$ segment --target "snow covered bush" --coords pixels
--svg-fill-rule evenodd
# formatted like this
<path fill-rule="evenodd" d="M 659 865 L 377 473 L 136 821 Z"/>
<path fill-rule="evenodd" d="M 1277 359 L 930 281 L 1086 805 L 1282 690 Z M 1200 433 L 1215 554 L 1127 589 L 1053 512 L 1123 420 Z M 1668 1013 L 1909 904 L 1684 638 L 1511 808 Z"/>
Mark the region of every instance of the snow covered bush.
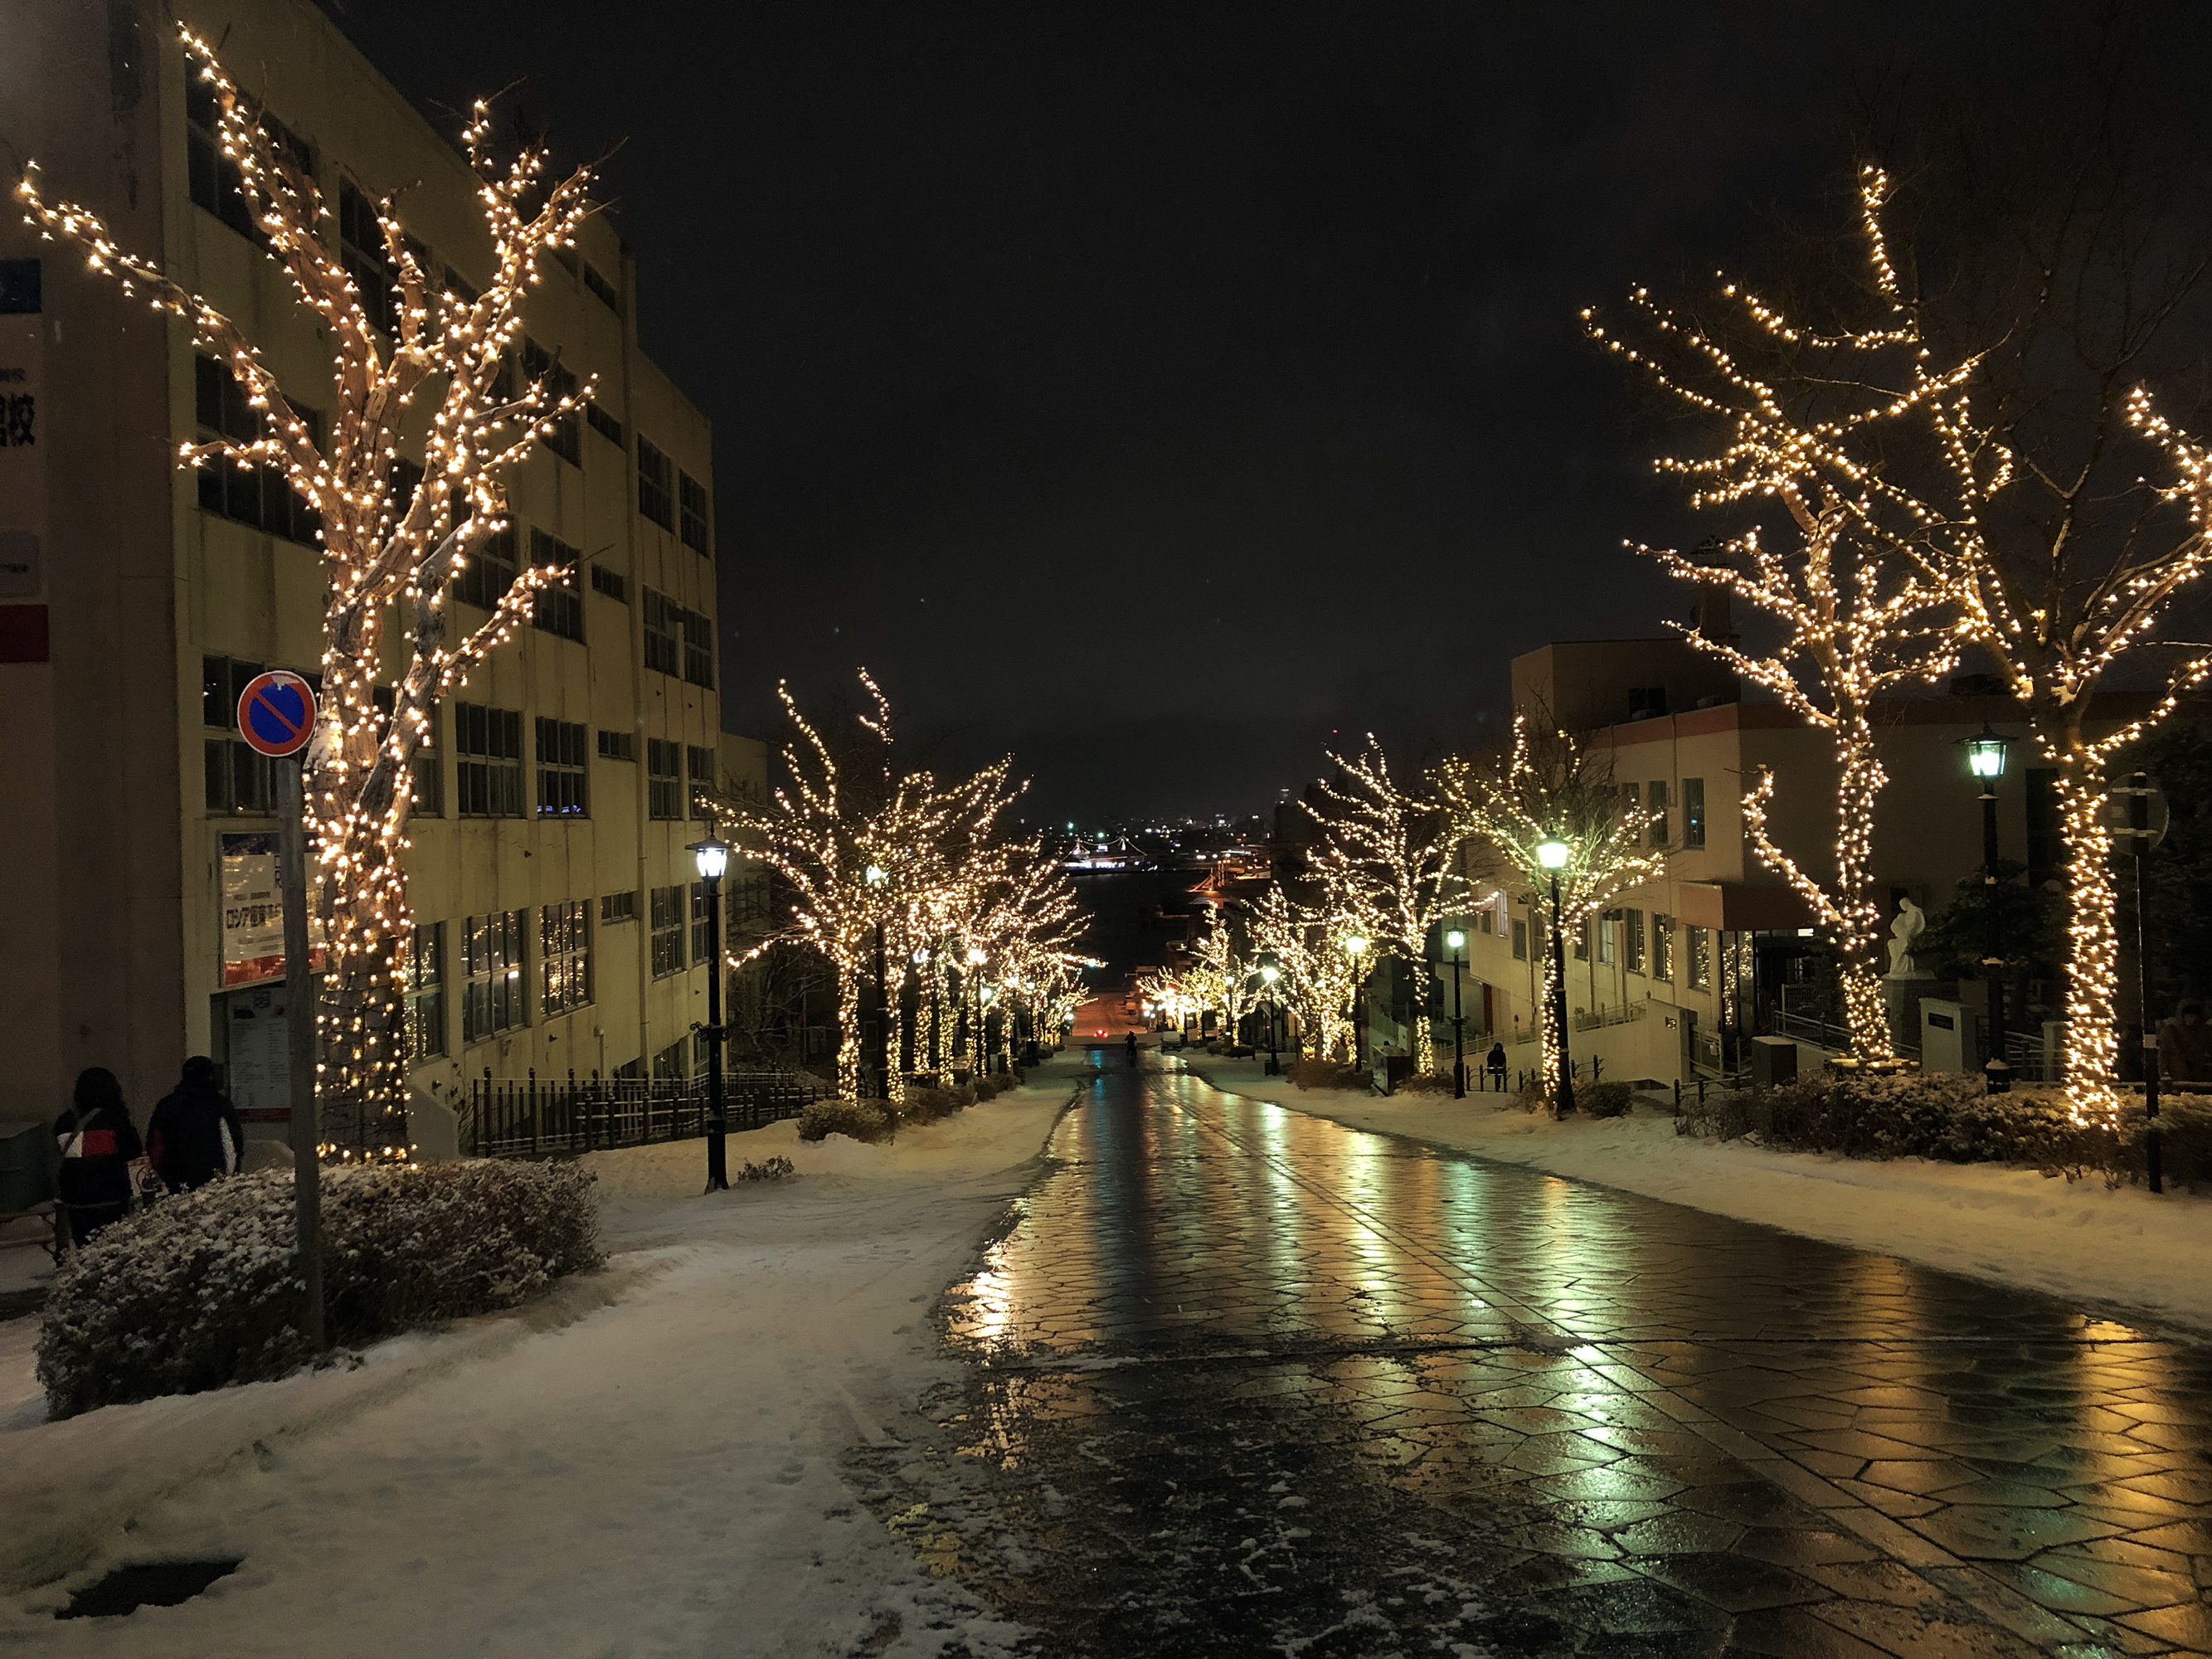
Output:
<path fill-rule="evenodd" d="M 57 1418 L 97 1407 L 279 1376 L 310 1357 L 295 1324 L 301 1291 L 294 1256 L 294 1189 L 289 1170 L 234 1176 L 161 1202 L 107 1229 L 64 1263 L 46 1304 L 38 1347 L 38 1376 Z M 472 1161 L 416 1168 L 376 1166 L 326 1169 L 323 1179 L 324 1276 L 329 1335 L 335 1345 L 356 1346 L 416 1326 L 515 1305 L 561 1277 L 599 1263 L 592 1176 L 579 1165 Z"/>
<path fill-rule="evenodd" d="M 744 1182 L 779 1181 L 797 1176 L 797 1170 L 791 1160 L 781 1155 L 775 1155 L 762 1162 L 744 1161 L 737 1178 Z"/>
<path fill-rule="evenodd" d="M 957 1089 L 917 1088 L 910 1090 L 897 1109 L 898 1121 L 902 1125 L 919 1125 L 938 1121 L 973 1103 L 973 1092 L 963 1086 Z"/>
<path fill-rule="evenodd" d="M 1632 1108 L 1634 1091 L 1628 1083 L 1620 1081 L 1601 1082 L 1579 1086 L 1576 1091 L 1577 1106 L 1592 1118 L 1607 1119 L 1627 1115 Z"/>
<path fill-rule="evenodd" d="M 1289 1082 L 1302 1090 L 1368 1091 L 1371 1085 L 1371 1074 L 1362 1068 L 1343 1062 L 1328 1060 L 1298 1059 L 1288 1069 Z"/>
<path fill-rule="evenodd" d="M 841 1133 L 858 1141 L 874 1143 L 893 1139 L 897 1121 L 894 1109 L 886 1102 L 830 1098 L 811 1103 L 803 1109 L 799 1119 L 799 1136 L 802 1141 L 819 1142 L 831 1133 Z"/>
<path fill-rule="evenodd" d="M 1905 1073 L 1890 1077 L 1844 1078 L 1824 1072 L 1775 1089 L 1715 1093 L 1701 1106 L 1686 1100 L 1677 1133 L 1726 1139 L 1752 1139 L 1765 1146 L 1876 1159 L 1915 1157 L 1952 1162 L 1998 1162 L 2025 1164 L 2073 1178 L 2094 1169 L 2117 1184 L 2143 1178 L 2147 1127 L 2139 1118 L 2116 1127 L 2073 1122 L 2063 1097 L 2024 1090 L 1991 1096 L 1978 1076 L 1958 1073 Z M 2212 1180 L 2212 1107 L 2194 1097 L 2169 1098 L 2161 1106 L 2160 1127 L 2165 1170 L 2177 1182 Z"/>

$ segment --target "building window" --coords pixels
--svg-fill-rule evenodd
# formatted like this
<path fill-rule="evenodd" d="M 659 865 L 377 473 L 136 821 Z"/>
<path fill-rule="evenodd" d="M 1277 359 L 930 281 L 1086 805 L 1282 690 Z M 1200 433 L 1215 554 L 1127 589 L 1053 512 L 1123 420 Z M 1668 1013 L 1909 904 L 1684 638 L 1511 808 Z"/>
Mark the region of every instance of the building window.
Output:
<path fill-rule="evenodd" d="M 638 918 L 637 892 L 633 890 L 603 896 L 599 902 L 599 920 L 602 926 L 635 922 Z"/>
<path fill-rule="evenodd" d="M 411 932 L 407 958 L 406 1019 L 410 1062 L 416 1064 L 446 1054 L 447 1044 L 445 1019 L 445 937 L 442 921 L 415 926 Z"/>
<path fill-rule="evenodd" d="M 582 276 L 585 286 L 606 306 L 618 316 L 622 313 L 621 296 L 616 286 L 586 261 L 582 266 Z"/>
<path fill-rule="evenodd" d="M 2024 800 L 2027 823 L 2027 882 L 2032 888 L 2042 888 L 2046 883 L 2062 878 L 2067 864 L 2057 769 L 2031 768 L 2025 772 Z"/>
<path fill-rule="evenodd" d="M 395 313 L 394 276 L 376 204 L 349 178 L 340 178 L 337 218 L 342 264 L 357 291 L 362 310 L 371 325 L 388 337 L 393 333 Z"/>
<path fill-rule="evenodd" d="M 209 811 L 264 814 L 272 810 L 270 763 L 240 738 L 212 737 L 204 739 L 204 800 Z M 223 732 L 235 731 L 237 702 L 243 690 L 263 670 L 261 665 L 216 656 L 203 656 L 203 718 L 204 726 Z"/>
<path fill-rule="evenodd" d="M 1704 848 L 1706 844 L 1706 825 L 1705 782 L 1702 778 L 1684 778 L 1681 782 L 1684 823 L 1684 844 L 1686 848 Z"/>
<path fill-rule="evenodd" d="M 522 775 L 521 714 L 518 711 L 466 703 L 455 704 L 456 777 L 459 814 L 465 817 L 517 817 L 525 816 Z"/>
<path fill-rule="evenodd" d="M 592 429 L 619 447 L 624 447 L 623 424 L 595 401 L 587 401 L 585 406 L 586 419 Z"/>
<path fill-rule="evenodd" d="M 712 619 L 701 612 L 687 611 L 683 614 L 684 641 L 684 678 L 690 683 L 709 690 L 714 687 L 714 631 Z"/>
<path fill-rule="evenodd" d="M 587 902 L 576 900 L 541 907 L 539 920 L 539 952 L 542 1015 L 552 1018 L 587 1005 L 592 1000 Z"/>
<path fill-rule="evenodd" d="M 273 463 L 258 463 L 242 467 L 225 459 L 210 459 L 196 468 L 198 504 L 206 510 L 299 543 L 313 544 L 320 529 L 319 517 L 292 488 L 284 467 Z M 207 356 L 195 357 L 195 412 L 202 442 L 224 439 L 250 444 L 264 436 L 264 422 L 228 366 Z M 294 404 L 318 449 L 323 444 L 319 414 Z"/>
<path fill-rule="evenodd" d="M 627 580 L 623 575 L 598 563 L 594 563 L 590 567 L 591 584 L 593 591 L 620 603 L 627 603 Z"/>
<path fill-rule="evenodd" d="M 1648 828 L 1648 845 L 1653 848 L 1662 848 L 1669 845 L 1668 786 L 1664 781 L 1654 781 L 1649 786 Z"/>
<path fill-rule="evenodd" d="M 524 911 L 515 910 L 467 918 L 465 927 L 465 959 L 464 1041 L 473 1042 L 523 1024 Z"/>
<path fill-rule="evenodd" d="M 585 726 L 541 716 L 535 720 L 536 755 L 538 771 L 538 815 L 542 817 L 581 817 L 588 816 L 586 772 L 589 731 Z"/>
<path fill-rule="evenodd" d="M 1514 959 L 1525 961 L 1528 959 L 1529 951 L 1528 924 L 1524 920 L 1516 918 L 1511 921 L 1511 953 Z"/>
<path fill-rule="evenodd" d="M 647 738 L 648 816 L 653 820 L 678 821 L 684 817 L 682 793 L 682 745 L 672 740 Z"/>
<path fill-rule="evenodd" d="M 506 595 L 518 574 L 518 538 L 514 526 L 511 523 L 481 544 L 452 584 L 454 599 L 489 610 L 495 607 Z"/>
<path fill-rule="evenodd" d="M 1613 966 L 1617 960 L 1617 946 L 1620 911 L 1608 911 L 1599 919 L 1597 944 L 1599 965 Z"/>
<path fill-rule="evenodd" d="M 1578 920 L 1574 934 L 1572 951 L 1575 960 L 1586 962 L 1589 959 L 1590 942 L 1589 918 L 1585 915 Z"/>
<path fill-rule="evenodd" d="M 1657 981 L 1671 981 L 1674 976 L 1673 930 L 1674 922 L 1671 917 L 1655 913 L 1651 921 L 1651 976 Z"/>
<path fill-rule="evenodd" d="M 265 250 L 269 243 L 246 197 L 241 169 L 222 154 L 219 100 L 214 87 L 188 64 L 186 75 L 186 111 L 188 121 L 188 185 L 191 200 Z M 316 176 L 313 148 L 264 112 L 258 121 L 281 158 L 289 160 L 311 182 Z"/>
<path fill-rule="evenodd" d="M 682 673 L 685 611 L 653 589 L 642 589 L 642 616 L 645 662 L 647 668 L 671 675 Z"/>
<path fill-rule="evenodd" d="M 708 491 L 703 484 L 679 469 L 679 538 L 684 544 L 702 554 L 712 554 L 711 524 Z"/>
<path fill-rule="evenodd" d="M 702 805 L 699 800 L 700 794 L 714 793 L 718 782 L 715 750 L 710 747 L 690 745 L 686 748 L 686 766 L 690 802 L 690 817 L 705 819 L 712 816 L 711 809 Z"/>
<path fill-rule="evenodd" d="M 597 749 L 599 758 L 635 763 L 636 757 L 635 734 L 629 732 L 600 729 L 597 734 Z"/>
<path fill-rule="evenodd" d="M 672 532 L 676 526 L 672 464 L 663 452 L 641 434 L 638 440 L 639 510 L 643 516 Z"/>
<path fill-rule="evenodd" d="M 686 965 L 684 930 L 687 887 L 680 884 L 653 889 L 650 894 L 650 963 L 653 977 L 665 977 L 682 971 Z"/>
<path fill-rule="evenodd" d="M 1626 970 L 1641 975 L 1646 972 L 1647 966 L 1645 921 L 1644 913 L 1636 908 L 1625 908 L 1621 914 L 1624 926 Z"/>
<path fill-rule="evenodd" d="M 561 362 L 556 352 L 549 351 L 526 336 L 522 349 L 522 366 L 526 378 L 540 384 L 546 408 L 539 421 L 539 442 L 574 466 L 580 466 L 580 430 L 575 409 L 555 412 L 560 399 L 574 399 L 580 388 L 577 375 Z"/>
<path fill-rule="evenodd" d="M 709 887 L 704 881 L 690 884 L 691 959 L 695 963 L 710 963 L 714 954 L 709 935 Z"/>
<path fill-rule="evenodd" d="M 538 589 L 533 599 L 532 623 L 538 629 L 579 642 L 584 639 L 584 605 L 575 574 L 581 556 L 578 550 L 545 531 L 532 526 L 530 534 L 530 562 L 534 568 L 560 568 L 566 572 L 559 582 Z"/>
<path fill-rule="evenodd" d="M 1691 988 L 1701 990 L 1710 989 L 1711 983 L 1711 935 L 1707 928 L 1692 925 L 1686 929 L 1687 957 L 1687 979 Z"/>

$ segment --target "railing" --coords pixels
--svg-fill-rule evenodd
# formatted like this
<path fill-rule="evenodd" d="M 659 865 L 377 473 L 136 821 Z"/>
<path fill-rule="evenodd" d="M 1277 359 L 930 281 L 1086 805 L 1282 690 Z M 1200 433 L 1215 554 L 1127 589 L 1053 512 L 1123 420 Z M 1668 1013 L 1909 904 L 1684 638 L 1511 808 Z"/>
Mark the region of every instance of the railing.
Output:
<path fill-rule="evenodd" d="M 541 1078 L 533 1071 L 524 1079 L 497 1079 L 489 1074 L 471 1081 L 458 1114 L 459 1147 L 471 1157 L 537 1157 L 696 1138 L 706 1133 L 708 1101 L 706 1079 L 580 1077 Z M 804 1072 L 737 1072 L 724 1074 L 726 1125 L 733 1133 L 799 1115 L 807 1105 L 834 1092 L 827 1082 Z"/>
<path fill-rule="evenodd" d="M 1594 1012 L 1579 1011 L 1571 1015 L 1572 1029 L 1577 1031 L 1587 1031 L 1638 1021 L 1646 1017 L 1651 1004 L 1647 1000 L 1601 1008 Z"/>

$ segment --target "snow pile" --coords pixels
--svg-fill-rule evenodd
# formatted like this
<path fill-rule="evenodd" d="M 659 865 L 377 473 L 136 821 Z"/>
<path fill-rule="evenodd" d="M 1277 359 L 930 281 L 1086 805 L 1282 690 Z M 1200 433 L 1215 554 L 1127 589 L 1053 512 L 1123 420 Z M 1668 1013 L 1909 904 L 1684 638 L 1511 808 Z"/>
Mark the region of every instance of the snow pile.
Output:
<path fill-rule="evenodd" d="M 73 1255 L 56 1278 L 38 1344 L 38 1376 L 57 1418 L 94 1407 L 280 1376 L 309 1357 L 295 1322 L 301 1291 L 295 1267 L 293 1178 L 288 1170 L 234 1176 L 166 1200 L 107 1230 Z M 325 1170 L 323 1194 L 325 1302 L 331 1340 L 356 1346 L 418 1325 L 516 1305 L 556 1279 L 599 1261 L 591 1174 L 577 1166 L 473 1161 L 425 1168 L 360 1167 Z"/>

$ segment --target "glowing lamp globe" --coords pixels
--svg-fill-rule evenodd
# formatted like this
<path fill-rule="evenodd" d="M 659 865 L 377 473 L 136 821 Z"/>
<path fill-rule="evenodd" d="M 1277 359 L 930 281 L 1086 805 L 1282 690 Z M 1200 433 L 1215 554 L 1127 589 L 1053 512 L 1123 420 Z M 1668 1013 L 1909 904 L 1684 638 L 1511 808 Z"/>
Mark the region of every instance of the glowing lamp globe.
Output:
<path fill-rule="evenodd" d="M 1274 964 L 1267 964 L 1259 969 L 1260 975 L 1265 983 L 1271 986 L 1275 983 L 1279 975 L 1279 969 Z"/>
<path fill-rule="evenodd" d="M 1344 949 L 1355 957 L 1364 954 L 1368 948 L 1369 942 L 1364 937 L 1355 935 L 1346 938 L 1344 943 Z"/>
<path fill-rule="evenodd" d="M 727 844 L 721 842 L 711 831 L 705 838 L 687 848 L 694 853 L 697 872 L 702 880 L 715 881 L 722 878 L 727 867 L 730 848 Z"/>
<path fill-rule="evenodd" d="M 1462 931 L 1453 930 L 1446 934 L 1446 945 L 1455 951 L 1462 949 L 1466 942 L 1466 935 Z"/>
<path fill-rule="evenodd" d="M 880 866 L 871 865 L 865 871 L 865 880 L 868 885 L 881 885 L 887 878 L 886 873 Z"/>
<path fill-rule="evenodd" d="M 1571 849 L 1567 842 L 1555 835 L 1539 842 L 1536 850 L 1539 863 L 1544 869 L 1556 871 L 1564 868 L 1568 863 Z"/>
<path fill-rule="evenodd" d="M 1970 773 L 1977 778 L 1992 780 L 2001 777 L 2004 772 L 2008 741 L 1985 724 L 1984 732 L 1966 740 L 1966 747 Z"/>

